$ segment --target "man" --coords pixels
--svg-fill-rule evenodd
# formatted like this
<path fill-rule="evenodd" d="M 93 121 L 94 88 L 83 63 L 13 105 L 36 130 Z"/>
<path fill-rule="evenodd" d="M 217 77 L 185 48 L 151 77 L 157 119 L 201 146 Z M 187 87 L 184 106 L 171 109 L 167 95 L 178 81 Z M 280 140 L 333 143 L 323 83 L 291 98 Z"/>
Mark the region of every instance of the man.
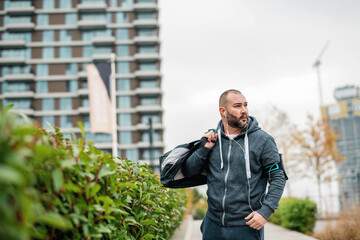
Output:
<path fill-rule="evenodd" d="M 285 186 L 285 176 L 280 167 L 280 157 L 274 139 L 260 128 L 255 118 L 248 115 L 247 100 L 240 91 L 231 89 L 224 92 L 219 98 L 219 109 L 221 120 L 215 130 L 211 130 L 203 136 L 207 138 L 207 143 L 194 152 L 187 160 L 183 168 L 184 175 L 188 177 L 195 176 L 205 169 L 207 173 L 208 197 L 208 210 L 205 218 L 202 223 L 201 228 L 204 240 L 237 239 L 251 240 L 264 238 L 264 226 L 270 216 L 277 207 Z M 266 188 L 268 181 L 270 185 L 266 194 Z"/>

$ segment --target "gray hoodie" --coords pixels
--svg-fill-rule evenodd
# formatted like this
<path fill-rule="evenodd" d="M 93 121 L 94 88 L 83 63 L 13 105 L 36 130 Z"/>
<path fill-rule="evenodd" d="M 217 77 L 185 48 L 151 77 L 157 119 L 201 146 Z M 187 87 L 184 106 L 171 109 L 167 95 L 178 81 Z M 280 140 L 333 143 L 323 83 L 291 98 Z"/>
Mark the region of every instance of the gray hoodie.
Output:
<path fill-rule="evenodd" d="M 220 130 L 216 144 L 212 149 L 202 146 L 190 156 L 187 160 L 183 170 L 185 176 L 190 177 L 199 174 L 204 168 L 207 172 L 208 217 L 215 222 L 224 226 L 239 226 L 246 225 L 245 217 L 255 210 L 268 220 L 277 207 L 285 186 L 285 177 L 283 171 L 275 167 L 280 161 L 279 153 L 273 138 L 259 127 L 256 119 L 250 116 L 247 127 L 232 140 L 228 138 L 224 132 L 222 121 L 219 122 L 216 133 Z M 246 131 L 248 136 L 248 143 L 251 176 L 249 179 L 246 174 L 245 151 L 245 135 Z M 268 193 L 266 193 L 266 186 L 269 181 Z"/>

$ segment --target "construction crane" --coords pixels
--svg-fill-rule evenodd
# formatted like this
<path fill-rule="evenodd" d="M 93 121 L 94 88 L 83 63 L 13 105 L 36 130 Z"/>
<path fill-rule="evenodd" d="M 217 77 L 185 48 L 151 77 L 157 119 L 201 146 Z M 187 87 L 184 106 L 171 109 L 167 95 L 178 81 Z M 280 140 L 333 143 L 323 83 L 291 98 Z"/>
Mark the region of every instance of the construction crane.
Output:
<path fill-rule="evenodd" d="M 328 47 L 330 43 L 330 41 L 328 41 L 320 53 L 315 62 L 313 65 L 314 68 L 316 68 L 318 80 L 319 95 L 320 101 L 320 111 L 323 106 L 323 100 L 322 89 L 321 80 L 320 71 L 321 59 Z"/>

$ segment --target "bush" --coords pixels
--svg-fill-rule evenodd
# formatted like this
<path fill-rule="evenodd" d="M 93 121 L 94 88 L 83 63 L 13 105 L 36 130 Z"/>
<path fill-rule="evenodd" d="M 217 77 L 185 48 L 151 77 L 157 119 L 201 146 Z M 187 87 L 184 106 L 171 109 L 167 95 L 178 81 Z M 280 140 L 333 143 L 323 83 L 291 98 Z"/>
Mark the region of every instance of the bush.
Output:
<path fill-rule="evenodd" d="M 340 213 L 340 215 L 335 224 L 328 224 L 323 231 L 313 233 L 313 237 L 322 240 L 342 240 L 346 239 L 353 240 L 360 240 L 360 209 L 357 209 L 351 212 L 345 211 Z"/>
<path fill-rule="evenodd" d="M 277 224 L 289 229 L 304 233 L 308 233 L 312 231 L 315 225 L 316 219 L 317 208 L 315 203 L 307 199 L 306 200 L 293 198 L 285 198 L 280 201 L 279 205 L 279 209 L 277 209 L 275 213 L 270 217 L 270 222 Z"/>
<path fill-rule="evenodd" d="M 19 121 L 19 117 L 7 110 L 0 110 L 0 216 L 0 239 L 129 239 L 169 239 L 182 220 L 182 214 L 185 209 L 186 195 L 183 190 L 169 190 L 161 186 L 158 176 L 147 166 L 115 158 L 94 147 L 90 141 L 87 145 L 82 138 L 76 140 L 73 134 L 73 142 L 64 138 L 58 127 L 51 133 L 35 127 L 31 122 Z"/>

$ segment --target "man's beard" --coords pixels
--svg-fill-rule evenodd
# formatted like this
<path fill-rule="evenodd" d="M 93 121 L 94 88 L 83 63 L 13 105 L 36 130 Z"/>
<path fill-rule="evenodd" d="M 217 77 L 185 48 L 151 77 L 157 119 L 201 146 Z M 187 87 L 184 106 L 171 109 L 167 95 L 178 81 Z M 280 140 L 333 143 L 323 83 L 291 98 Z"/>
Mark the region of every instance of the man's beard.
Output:
<path fill-rule="evenodd" d="M 236 116 L 231 114 L 232 113 L 228 113 L 227 120 L 228 125 L 233 128 L 239 129 L 243 129 L 247 126 L 248 120 L 248 116 L 246 114 L 242 114 L 241 116 L 237 118 Z M 247 118 L 247 121 L 244 123 L 240 120 L 245 117 Z"/>

